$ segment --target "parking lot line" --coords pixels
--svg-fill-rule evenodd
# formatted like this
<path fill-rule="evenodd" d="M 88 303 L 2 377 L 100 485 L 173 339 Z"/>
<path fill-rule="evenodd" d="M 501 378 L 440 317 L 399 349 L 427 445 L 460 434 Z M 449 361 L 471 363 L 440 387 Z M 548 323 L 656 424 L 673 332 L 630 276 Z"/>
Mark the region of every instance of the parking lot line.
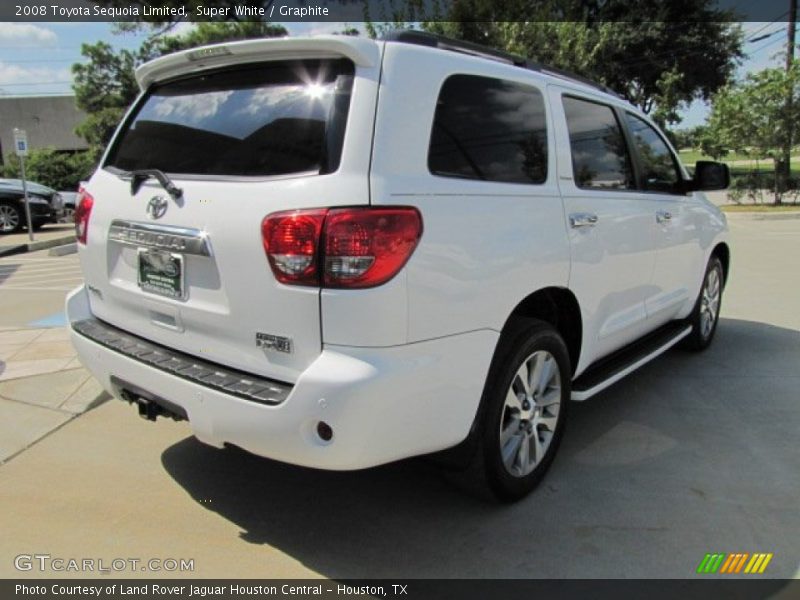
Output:
<path fill-rule="evenodd" d="M 27 325 L 30 327 L 38 328 L 53 327 L 60 327 L 65 326 L 67 322 L 65 313 L 62 311 L 32 322 Z"/>

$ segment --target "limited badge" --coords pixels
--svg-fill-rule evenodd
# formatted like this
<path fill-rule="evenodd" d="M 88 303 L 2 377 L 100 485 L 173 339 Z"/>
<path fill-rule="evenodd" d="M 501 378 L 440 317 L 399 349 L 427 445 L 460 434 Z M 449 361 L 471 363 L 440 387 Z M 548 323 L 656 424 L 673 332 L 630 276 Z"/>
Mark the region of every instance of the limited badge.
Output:
<path fill-rule="evenodd" d="M 291 338 L 258 332 L 256 334 L 256 346 L 265 350 L 273 350 L 286 353 L 291 353 L 293 344 Z"/>

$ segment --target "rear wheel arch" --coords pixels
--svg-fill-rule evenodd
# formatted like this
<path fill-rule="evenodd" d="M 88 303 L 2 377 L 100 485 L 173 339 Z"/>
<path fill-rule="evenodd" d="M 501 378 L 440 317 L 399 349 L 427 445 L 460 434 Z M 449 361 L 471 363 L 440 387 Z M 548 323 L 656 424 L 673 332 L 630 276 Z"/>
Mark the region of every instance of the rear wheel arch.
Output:
<path fill-rule="evenodd" d="M 554 287 L 549 287 L 538 290 L 529 295 L 517 304 L 505 322 L 498 342 L 498 346 L 507 338 L 513 334 L 514 329 L 518 327 L 521 321 L 533 319 L 541 320 L 553 326 L 563 339 L 567 347 L 573 375 L 580 357 L 582 338 L 582 319 L 579 303 L 572 291 L 566 288 Z"/>
<path fill-rule="evenodd" d="M 566 288 L 548 287 L 529 294 L 516 305 L 504 322 L 487 374 L 485 386 L 494 378 L 494 374 L 508 353 L 508 349 L 530 326 L 533 321 L 540 321 L 552 326 L 562 339 L 566 346 L 570 364 L 570 376 L 574 374 L 580 356 L 582 336 L 582 322 L 579 304 L 573 293 Z M 477 448 L 478 434 L 486 409 L 486 389 L 484 389 L 468 437 L 455 447 L 434 454 L 434 460 L 444 467 L 461 468 L 470 460 Z"/>

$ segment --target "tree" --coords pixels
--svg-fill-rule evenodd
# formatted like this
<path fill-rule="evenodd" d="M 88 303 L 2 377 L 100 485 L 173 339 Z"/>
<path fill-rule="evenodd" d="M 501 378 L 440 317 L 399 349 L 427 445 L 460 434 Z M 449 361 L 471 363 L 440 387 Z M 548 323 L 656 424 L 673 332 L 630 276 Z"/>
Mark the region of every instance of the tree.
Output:
<path fill-rule="evenodd" d="M 780 204 L 784 195 L 789 188 L 783 148 L 787 139 L 798 139 L 797 131 L 800 120 L 800 106 L 797 102 L 787 103 L 786 98 L 790 96 L 796 98 L 800 89 L 800 67 L 796 62 L 788 72 L 781 68 L 766 69 L 756 73 L 747 75 L 743 81 L 723 87 L 714 97 L 711 111 L 701 145 L 703 151 L 711 156 L 720 157 L 730 150 L 758 159 L 772 159 L 774 163 L 774 196 L 776 204 Z"/>
<path fill-rule="evenodd" d="M 87 119 L 77 127 L 76 133 L 87 141 L 96 153 L 107 143 L 127 108 L 137 95 L 138 89 L 134 75 L 134 67 L 147 59 L 142 51 L 134 52 L 127 50 L 116 51 L 108 44 L 104 42 L 93 44 L 83 44 L 81 51 L 83 56 L 89 59 L 87 63 L 73 65 L 72 69 L 74 77 L 73 89 L 76 93 L 76 105 L 87 113 Z"/>
<path fill-rule="evenodd" d="M 139 92 L 134 73 L 136 67 L 145 62 L 166 54 L 206 44 L 253 38 L 288 36 L 287 30 L 281 26 L 262 22 L 202 22 L 183 35 L 170 35 L 156 34 L 135 51 L 124 49 L 115 51 L 108 43 L 82 44 L 82 55 L 89 59 L 87 63 L 73 65 L 74 87 L 77 105 L 87 113 L 87 119 L 77 127 L 76 133 L 87 141 L 96 158 L 107 144 L 121 119 Z"/>
<path fill-rule="evenodd" d="M 673 144 L 677 149 L 692 149 L 699 148 L 700 144 L 700 140 L 704 137 L 705 127 L 701 125 L 692 128 L 678 129 L 666 133 L 671 136 Z"/>
<path fill-rule="evenodd" d="M 78 189 L 79 183 L 89 177 L 95 165 L 95 160 L 91 153 L 87 151 L 71 153 L 57 151 L 53 148 L 40 148 L 30 151 L 26 161 L 26 176 L 28 180 L 48 186 L 57 190 L 73 191 Z M 6 162 L 2 169 L 2 176 L 10 178 L 19 178 L 21 174 L 20 162 L 15 153 L 6 158 Z"/>
<path fill-rule="evenodd" d="M 679 122 L 678 108 L 696 98 L 707 99 L 730 80 L 742 56 L 742 36 L 740 27 L 732 22 L 733 14 L 711 8 L 713 0 L 678 0 L 674 2 L 656 2 L 644 0 L 609 0 L 602 2 L 587 0 L 552 0 L 532 3 L 526 0 L 509 0 L 501 4 L 490 0 L 460 0 L 454 3 L 444 22 L 423 22 L 423 28 L 429 31 L 510 51 L 544 64 L 568 70 L 606 85 L 649 114 L 661 124 Z"/>

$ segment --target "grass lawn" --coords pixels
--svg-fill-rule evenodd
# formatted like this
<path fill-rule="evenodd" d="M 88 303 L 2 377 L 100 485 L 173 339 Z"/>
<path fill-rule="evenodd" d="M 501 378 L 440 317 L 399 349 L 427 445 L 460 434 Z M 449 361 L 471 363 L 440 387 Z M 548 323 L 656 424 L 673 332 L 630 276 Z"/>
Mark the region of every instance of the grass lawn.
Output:
<path fill-rule="evenodd" d="M 783 204 L 778 206 L 771 204 L 742 204 L 740 205 L 724 205 L 720 208 L 725 212 L 735 213 L 738 212 L 775 212 L 796 211 L 800 211 L 800 204 Z"/>
<path fill-rule="evenodd" d="M 707 160 L 712 161 L 716 159 L 703 155 L 701 151 L 690 149 L 684 149 L 679 151 L 679 157 L 686 166 L 693 166 L 699 160 Z M 748 157 L 736 154 L 729 154 L 725 159 L 726 162 L 738 160 L 753 160 Z"/>
<path fill-rule="evenodd" d="M 724 158 L 724 162 L 729 163 L 733 170 L 740 170 L 744 171 L 757 169 L 760 171 L 772 171 L 774 167 L 772 159 L 764 159 L 756 160 L 746 156 L 735 154 L 730 154 Z M 682 163 L 688 167 L 693 167 L 698 160 L 707 160 L 712 161 L 716 159 L 705 156 L 699 150 L 683 150 L 679 152 L 679 157 Z M 800 156 L 793 156 L 791 159 L 792 170 L 800 170 Z M 741 164 L 730 164 L 734 162 Z"/>

